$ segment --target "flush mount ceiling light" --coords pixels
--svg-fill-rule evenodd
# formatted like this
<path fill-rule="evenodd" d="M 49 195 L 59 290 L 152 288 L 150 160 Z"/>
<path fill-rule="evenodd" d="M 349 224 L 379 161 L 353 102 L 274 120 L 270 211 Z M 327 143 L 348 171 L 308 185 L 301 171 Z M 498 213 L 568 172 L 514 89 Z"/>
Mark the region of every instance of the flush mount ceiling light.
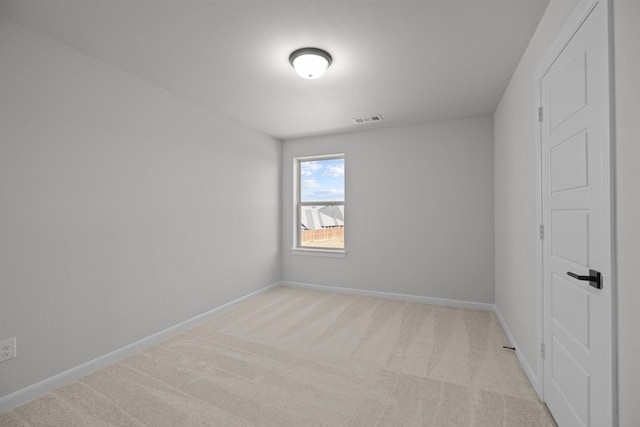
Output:
<path fill-rule="evenodd" d="M 289 58 L 289 61 L 299 76 L 306 79 L 315 79 L 321 77 L 332 62 L 332 58 L 330 54 L 322 49 L 308 47 L 296 50 L 292 52 Z"/>

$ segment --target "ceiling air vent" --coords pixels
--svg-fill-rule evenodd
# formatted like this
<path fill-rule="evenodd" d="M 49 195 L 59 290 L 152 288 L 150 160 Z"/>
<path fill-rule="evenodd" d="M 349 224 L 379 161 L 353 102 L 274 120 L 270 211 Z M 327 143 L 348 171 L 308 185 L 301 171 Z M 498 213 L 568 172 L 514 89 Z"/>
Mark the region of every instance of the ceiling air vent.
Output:
<path fill-rule="evenodd" d="M 378 114 L 378 115 L 367 116 L 363 117 L 353 118 L 354 123 L 360 124 L 372 122 L 378 122 L 383 120 L 382 116 Z"/>

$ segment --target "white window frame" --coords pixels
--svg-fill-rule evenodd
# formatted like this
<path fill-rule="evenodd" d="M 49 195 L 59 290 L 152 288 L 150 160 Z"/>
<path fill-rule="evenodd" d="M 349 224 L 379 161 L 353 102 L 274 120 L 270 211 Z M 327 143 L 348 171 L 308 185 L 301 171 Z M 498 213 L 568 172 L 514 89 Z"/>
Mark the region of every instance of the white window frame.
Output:
<path fill-rule="evenodd" d="M 314 247 L 309 247 L 301 246 L 300 242 L 301 232 L 301 210 L 303 206 L 343 206 L 343 211 L 346 204 L 346 180 L 345 183 L 345 196 L 343 202 L 327 201 L 301 202 L 301 163 L 306 162 L 339 159 L 345 160 L 345 169 L 346 167 L 346 161 L 344 153 L 334 154 L 314 156 L 298 157 L 293 159 L 294 182 L 293 189 L 293 219 L 293 246 L 291 250 L 292 254 L 331 257 L 346 257 L 346 232 L 344 248 Z"/>

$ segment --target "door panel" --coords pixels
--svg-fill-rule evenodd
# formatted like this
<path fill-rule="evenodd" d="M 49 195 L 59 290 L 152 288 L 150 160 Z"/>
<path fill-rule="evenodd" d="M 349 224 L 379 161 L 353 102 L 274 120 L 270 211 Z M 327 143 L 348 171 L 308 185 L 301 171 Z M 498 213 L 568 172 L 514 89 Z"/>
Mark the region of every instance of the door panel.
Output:
<path fill-rule="evenodd" d="M 589 394 L 589 388 L 590 376 L 573 357 L 571 353 L 566 347 L 562 345 L 561 340 L 554 336 L 552 341 L 551 352 L 552 361 L 551 365 L 553 370 L 552 375 L 555 388 L 558 395 L 564 402 L 570 412 L 572 417 L 577 421 L 576 425 L 584 426 L 589 425 L 588 422 L 590 409 Z M 566 424 L 558 423 L 562 427 Z"/>
<path fill-rule="evenodd" d="M 569 190 L 574 190 L 588 187 L 588 168 L 587 155 L 588 149 L 586 133 L 581 133 L 552 148 L 550 158 L 551 175 L 550 179 L 552 193 Z"/>
<path fill-rule="evenodd" d="M 613 424 L 613 391 L 611 277 L 610 173 L 609 108 L 606 11 L 603 4 L 597 4 L 541 79 L 539 88 L 544 117 L 540 125 L 542 173 L 542 219 L 547 232 L 543 244 L 543 328 L 546 353 L 544 361 L 544 399 L 560 427 L 585 426 L 604 427 Z M 593 288 L 588 282 L 567 276 L 567 272 L 588 277 L 590 268 L 601 272 L 604 279 L 602 289 Z"/>
<path fill-rule="evenodd" d="M 554 83 L 549 89 L 550 106 L 549 113 L 550 125 L 552 129 L 556 128 L 587 105 L 587 87 L 586 83 L 587 69 L 586 52 L 583 52 L 575 58 L 573 62 Z"/>
<path fill-rule="evenodd" d="M 573 284 L 563 277 L 553 273 L 552 281 L 551 298 L 551 316 L 568 334 L 578 342 L 583 345 L 585 349 L 589 349 L 589 332 L 590 296 L 589 292 Z M 574 307 L 570 313 L 566 309 L 567 306 Z"/>
<path fill-rule="evenodd" d="M 551 249 L 552 255 L 563 258 L 568 261 L 587 267 L 589 263 L 589 213 L 585 210 L 554 210 L 551 214 Z"/>

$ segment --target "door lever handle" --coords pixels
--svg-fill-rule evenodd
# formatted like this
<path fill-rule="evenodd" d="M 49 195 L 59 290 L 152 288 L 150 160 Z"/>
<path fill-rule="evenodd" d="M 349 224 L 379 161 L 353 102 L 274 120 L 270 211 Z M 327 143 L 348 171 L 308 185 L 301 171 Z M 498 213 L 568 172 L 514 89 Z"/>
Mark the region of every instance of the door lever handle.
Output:
<path fill-rule="evenodd" d="M 576 274 L 571 272 L 567 272 L 567 276 L 568 275 L 578 280 L 585 281 L 589 281 L 589 285 L 597 289 L 602 289 L 602 280 L 601 273 L 595 270 L 589 269 L 589 276 L 584 276 Z"/>
<path fill-rule="evenodd" d="M 570 272 L 567 272 L 567 276 L 568 275 L 576 279 L 584 281 L 588 281 L 592 280 L 592 276 L 586 276 L 578 275 L 574 273 Z"/>

